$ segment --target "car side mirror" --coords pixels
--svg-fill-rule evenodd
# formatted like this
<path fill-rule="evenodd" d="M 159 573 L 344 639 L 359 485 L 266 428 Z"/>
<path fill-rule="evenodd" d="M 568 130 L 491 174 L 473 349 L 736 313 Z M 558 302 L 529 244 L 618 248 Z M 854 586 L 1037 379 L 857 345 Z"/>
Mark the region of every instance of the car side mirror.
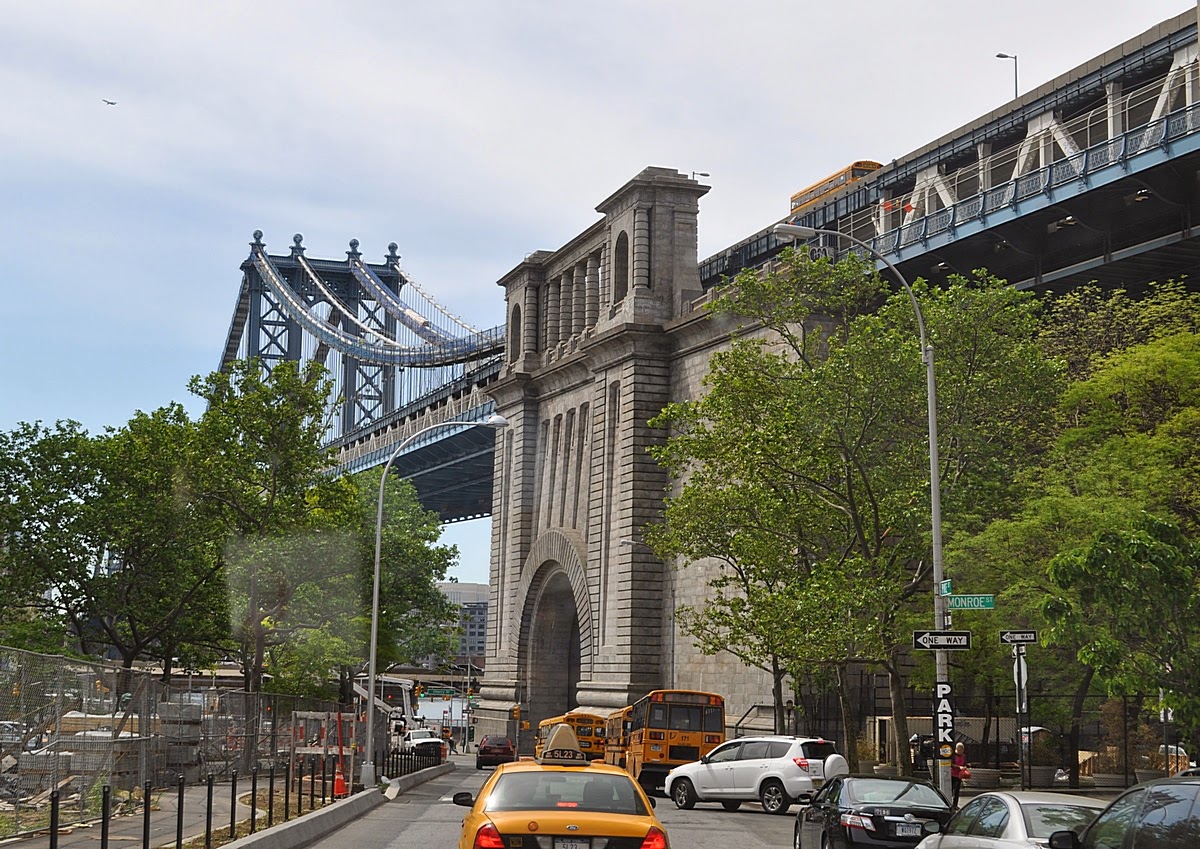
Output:
<path fill-rule="evenodd" d="M 1073 831 L 1057 831 L 1051 834 L 1048 845 L 1052 849 L 1079 849 L 1080 843 L 1077 834 Z"/>
<path fill-rule="evenodd" d="M 473 794 L 469 792 L 464 791 L 455 793 L 452 798 L 453 803 L 456 805 L 468 807 L 473 807 L 475 800 Z"/>
<path fill-rule="evenodd" d="M 922 834 L 927 836 L 939 833 L 941 830 L 941 826 L 939 822 L 935 820 L 928 820 L 922 823 Z"/>
<path fill-rule="evenodd" d="M 797 797 L 797 803 L 804 806 L 811 806 L 813 798 L 812 794 L 802 794 Z"/>

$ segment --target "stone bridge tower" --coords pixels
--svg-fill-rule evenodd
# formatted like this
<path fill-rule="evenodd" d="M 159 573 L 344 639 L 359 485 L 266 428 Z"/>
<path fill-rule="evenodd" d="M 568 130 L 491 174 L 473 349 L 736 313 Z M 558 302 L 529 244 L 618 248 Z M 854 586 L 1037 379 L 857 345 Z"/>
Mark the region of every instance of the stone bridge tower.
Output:
<path fill-rule="evenodd" d="M 674 397 L 700 384 L 686 379 L 687 325 L 707 325 L 701 336 L 715 338 L 716 330 L 693 314 L 693 304 L 701 295 L 697 270 L 698 199 L 709 189 L 671 169 L 647 168 L 597 207 L 603 218 L 556 251 L 537 251 L 501 279 L 507 305 L 507 364 L 490 393 L 511 425 L 497 435 L 487 667 L 477 711 L 477 733 L 514 733 L 510 709 L 518 703 L 535 730 L 537 720 L 578 706 L 613 710 L 673 680 L 674 627 L 665 625 L 672 572 L 640 542 L 642 526 L 659 518 L 667 478 L 646 451 L 663 437 L 645 424 Z M 522 735 L 522 751 L 529 751 L 530 735 Z"/>

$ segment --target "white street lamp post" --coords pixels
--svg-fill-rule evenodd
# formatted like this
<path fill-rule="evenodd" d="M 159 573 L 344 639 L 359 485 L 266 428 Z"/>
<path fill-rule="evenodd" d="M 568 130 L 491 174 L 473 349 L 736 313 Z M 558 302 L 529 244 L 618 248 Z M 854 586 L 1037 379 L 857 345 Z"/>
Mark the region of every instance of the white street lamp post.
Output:
<path fill-rule="evenodd" d="M 932 557 L 934 596 L 934 630 L 944 630 L 947 603 L 940 589 L 943 579 L 943 565 L 935 379 L 933 346 L 927 341 L 923 318 L 918 302 L 908 282 L 898 269 L 885 257 L 868 244 L 846 233 L 789 224 L 776 224 L 773 229 L 774 234 L 784 239 L 809 238 L 820 235 L 829 235 L 844 239 L 861 247 L 880 260 L 887 266 L 903 286 L 909 297 L 916 315 L 923 361 L 926 367 L 928 431 L 931 505 Z M 936 681 L 949 682 L 948 656 L 945 649 L 935 649 Z M 939 757 L 938 784 L 947 793 L 951 786 L 949 759 Z"/>
<path fill-rule="evenodd" d="M 365 753 L 360 775 L 363 786 L 369 788 L 376 783 L 374 757 L 374 684 L 376 676 L 377 641 L 379 606 L 382 532 L 385 485 L 388 473 L 398 455 L 421 436 L 433 430 L 454 426 L 486 426 L 501 428 L 508 426 L 508 421 L 500 414 L 493 414 L 483 421 L 447 421 L 435 423 L 415 432 L 396 446 L 384 467 L 379 486 L 375 543 L 373 585 L 368 670 L 366 733 Z"/>
<path fill-rule="evenodd" d="M 1004 59 L 1006 60 L 1011 59 L 1014 64 L 1014 99 L 1019 98 L 1018 58 L 1016 54 L 1010 54 L 1001 52 L 996 54 L 996 58 Z M 1200 3 L 1197 7 L 1200 8 Z"/>

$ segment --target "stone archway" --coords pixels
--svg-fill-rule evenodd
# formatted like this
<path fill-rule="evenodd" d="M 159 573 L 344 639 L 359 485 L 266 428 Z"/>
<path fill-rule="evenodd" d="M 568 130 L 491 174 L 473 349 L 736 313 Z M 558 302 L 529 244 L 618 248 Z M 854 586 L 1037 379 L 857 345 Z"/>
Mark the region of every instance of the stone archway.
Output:
<path fill-rule="evenodd" d="M 541 719 L 578 706 L 576 694 L 581 666 L 579 621 L 567 573 L 555 564 L 547 564 L 547 574 L 532 605 L 528 643 L 528 656 L 525 683 L 527 710 L 533 729 Z"/>
<path fill-rule="evenodd" d="M 517 597 L 522 599 L 518 697 L 531 728 L 521 738 L 522 750 L 531 748 L 538 721 L 578 706 L 578 688 L 580 681 L 590 678 L 592 667 L 593 625 L 584 564 L 580 556 L 581 542 L 569 531 L 554 530 L 546 533 L 535 543 L 526 562 Z"/>

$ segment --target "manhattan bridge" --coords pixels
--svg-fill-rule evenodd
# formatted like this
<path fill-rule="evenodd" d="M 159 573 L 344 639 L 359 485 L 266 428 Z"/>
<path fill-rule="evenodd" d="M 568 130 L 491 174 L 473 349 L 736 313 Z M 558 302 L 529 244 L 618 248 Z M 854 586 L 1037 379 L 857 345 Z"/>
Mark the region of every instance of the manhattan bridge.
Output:
<path fill-rule="evenodd" d="M 337 473 L 351 473 L 384 463 L 396 445 L 424 427 L 443 421 L 483 421 L 495 407 L 482 390 L 499 373 L 504 345 L 504 327 L 477 329 L 453 315 L 403 269 L 394 242 L 381 263 L 366 262 L 352 239 L 345 260 L 308 259 L 301 234 L 294 235 L 288 254 L 270 255 L 258 230 L 242 268 L 243 278 L 221 361 L 222 369 L 235 359 L 256 357 L 269 367 L 283 360 L 319 362 L 328 369 L 335 385 L 326 405 L 332 425 L 329 442 L 337 451 Z M 395 463 L 395 473 L 413 480 L 422 504 L 448 522 L 489 515 L 492 507 L 492 457 L 495 435 L 492 428 L 447 426 L 416 442 Z"/>

